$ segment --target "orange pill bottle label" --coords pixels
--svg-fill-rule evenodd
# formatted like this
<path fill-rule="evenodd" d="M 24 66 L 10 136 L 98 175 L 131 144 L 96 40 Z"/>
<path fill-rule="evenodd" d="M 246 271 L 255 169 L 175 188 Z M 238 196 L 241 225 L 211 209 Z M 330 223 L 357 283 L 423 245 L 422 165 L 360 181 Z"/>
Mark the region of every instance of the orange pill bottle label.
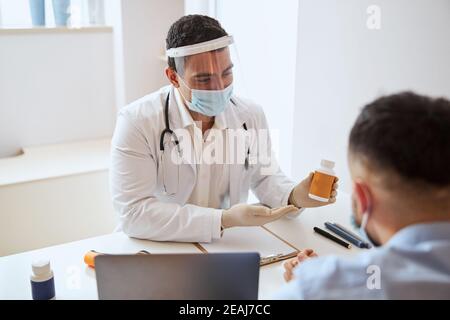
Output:
<path fill-rule="evenodd" d="M 335 180 L 335 176 L 329 175 L 315 170 L 313 177 L 309 192 L 309 197 L 316 200 L 326 202 L 328 201 L 331 195 L 333 184 Z"/>

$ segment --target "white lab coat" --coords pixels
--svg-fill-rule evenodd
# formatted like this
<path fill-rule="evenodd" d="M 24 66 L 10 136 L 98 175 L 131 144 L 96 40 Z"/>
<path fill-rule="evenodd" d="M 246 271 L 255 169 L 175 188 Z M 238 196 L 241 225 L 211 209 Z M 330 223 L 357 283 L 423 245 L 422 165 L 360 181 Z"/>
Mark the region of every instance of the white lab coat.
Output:
<path fill-rule="evenodd" d="M 164 106 L 167 95 L 170 90 L 169 109 L 170 128 L 174 130 L 181 127 L 181 120 L 172 86 L 167 86 L 134 102 L 120 110 L 112 142 L 110 176 L 110 183 L 113 205 L 119 217 L 119 228 L 131 237 L 163 241 L 207 242 L 220 237 L 221 208 L 206 208 L 186 203 L 196 183 L 196 164 L 173 165 L 173 176 L 166 177 L 166 186 L 173 195 L 164 194 L 161 167 L 160 136 L 165 127 L 164 120 Z M 230 168 L 230 189 L 229 200 L 231 205 L 247 202 L 248 192 L 251 188 L 262 204 L 272 207 L 278 207 L 287 204 L 289 195 L 295 185 L 279 169 L 274 175 L 262 175 L 258 164 L 251 165 L 248 170 L 241 164 L 232 164 Z M 223 111 L 229 128 L 242 128 L 244 121 L 248 129 L 267 129 L 267 123 L 263 111 L 259 106 L 234 96 L 235 105 L 231 104 Z M 252 146 L 249 151 L 252 155 Z"/>

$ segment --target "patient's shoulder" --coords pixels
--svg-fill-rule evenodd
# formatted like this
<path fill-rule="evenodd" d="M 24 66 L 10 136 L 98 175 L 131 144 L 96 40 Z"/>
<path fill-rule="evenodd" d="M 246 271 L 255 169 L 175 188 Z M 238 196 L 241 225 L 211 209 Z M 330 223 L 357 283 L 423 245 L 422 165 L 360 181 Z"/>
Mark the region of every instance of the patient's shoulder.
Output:
<path fill-rule="evenodd" d="M 302 294 L 305 299 L 371 299 L 382 298 L 383 294 L 382 290 L 372 290 L 368 284 L 368 280 L 372 276 L 376 276 L 383 259 L 381 252 L 368 252 L 350 257 L 345 257 L 331 256 L 315 258 L 307 261 L 299 266 L 295 271 L 295 276 L 298 286 L 302 290 Z"/>

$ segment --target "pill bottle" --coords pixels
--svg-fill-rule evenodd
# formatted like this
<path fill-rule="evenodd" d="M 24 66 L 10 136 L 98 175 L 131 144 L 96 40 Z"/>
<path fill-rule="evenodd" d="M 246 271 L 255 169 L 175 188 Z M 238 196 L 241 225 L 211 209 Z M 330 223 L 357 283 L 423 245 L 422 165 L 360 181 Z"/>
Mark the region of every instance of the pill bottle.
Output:
<path fill-rule="evenodd" d="M 55 298 L 55 293 L 54 276 L 50 266 L 50 261 L 46 259 L 41 259 L 32 262 L 32 273 L 30 277 L 32 296 L 33 300 L 49 300 Z"/>
<path fill-rule="evenodd" d="M 328 202 L 331 195 L 333 185 L 336 179 L 336 175 L 333 169 L 335 164 L 333 161 L 326 160 L 322 160 L 321 165 L 319 169 L 315 170 L 309 192 L 308 196 L 312 199 L 317 200 L 323 202 Z"/>

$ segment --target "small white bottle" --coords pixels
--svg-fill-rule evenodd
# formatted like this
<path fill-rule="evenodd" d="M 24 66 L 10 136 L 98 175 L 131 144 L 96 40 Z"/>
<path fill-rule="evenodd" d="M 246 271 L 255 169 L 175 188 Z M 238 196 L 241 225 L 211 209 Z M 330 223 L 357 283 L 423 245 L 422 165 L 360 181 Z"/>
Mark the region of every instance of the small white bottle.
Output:
<path fill-rule="evenodd" d="M 54 299 L 55 295 L 54 275 L 51 269 L 49 260 L 43 259 L 41 260 L 37 260 L 32 263 L 32 275 L 30 276 L 32 295 L 33 300 L 47 300 Z"/>
<path fill-rule="evenodd" d="M 336 175 L 333 169 L 336 164 L 332 161 L 326 160 L 322 160 L 320 168 L 315 171 L 308 195 L 312 199 L 317 200 L 323 202 L 328 202 L 331 196 L 333 185 L 336 179 Z"/>

